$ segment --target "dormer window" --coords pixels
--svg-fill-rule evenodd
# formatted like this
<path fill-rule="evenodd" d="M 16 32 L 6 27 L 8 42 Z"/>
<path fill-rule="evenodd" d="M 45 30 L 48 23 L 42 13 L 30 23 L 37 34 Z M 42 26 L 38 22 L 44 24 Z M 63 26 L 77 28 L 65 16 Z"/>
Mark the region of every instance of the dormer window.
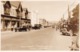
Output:
<path fill-rule="evenodd" d="M 9 1 L 6 1 L 5 5 L 4 3 L 4 14 L 6 15 L 10 15 L 10 13 L 11 5 Z"/>
<path fill-rule="evenodd" d="M 28 17 L 28 10 L 26 8 L 25 16 L 26 20 Z"/>
<path fill-rule="evenodd" d="M 19 3 L 19 5 L 17 9 L 16 8 L 17 16 L 18 17 L 22 17 L 22 13 L 23 11 L 21 3 Z"/>

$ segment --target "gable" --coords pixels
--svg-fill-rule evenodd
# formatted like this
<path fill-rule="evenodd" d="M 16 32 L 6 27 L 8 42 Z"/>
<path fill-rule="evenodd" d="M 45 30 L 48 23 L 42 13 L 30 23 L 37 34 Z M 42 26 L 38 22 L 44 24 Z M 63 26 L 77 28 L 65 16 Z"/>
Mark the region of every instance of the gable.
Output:
<path fill-rule="evenodd" d="M 28 11 L 27 8 L 25 14 L 28 14 Z"/>
<path fill-rule="evenodd" d="M 23 9 L 21 3 L 19 3 L 19 5 L 17 9 L 19 11 L 23 12 Z"/>
<path fill-rule="evenodd" d="M 11 8 L 11 5 L 9 1 L 6 1 L 5 5 L 4 3 L 4 8 Z"/>

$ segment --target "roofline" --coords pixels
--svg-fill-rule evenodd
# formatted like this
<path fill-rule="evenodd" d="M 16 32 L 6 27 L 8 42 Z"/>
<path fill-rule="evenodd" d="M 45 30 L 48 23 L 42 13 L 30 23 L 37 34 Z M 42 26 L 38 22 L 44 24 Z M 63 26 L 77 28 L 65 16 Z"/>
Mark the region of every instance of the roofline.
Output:
<path fill-rule="evenodd" d="M 13 6 L 17 8 L 17 6 L 13 5 L 10 1 L 11 5 L 12 6 Z M 0 2 L 4 3 L 6 2 L 2 1 Z"/>

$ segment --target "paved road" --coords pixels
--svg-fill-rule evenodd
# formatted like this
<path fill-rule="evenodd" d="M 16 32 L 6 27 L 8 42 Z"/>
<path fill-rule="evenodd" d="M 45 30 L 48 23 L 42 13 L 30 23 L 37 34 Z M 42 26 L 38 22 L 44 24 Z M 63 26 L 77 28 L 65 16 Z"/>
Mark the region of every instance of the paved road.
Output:
<path fill-rule="evenodd" d="M 1 42 L 1 49 L 4 50 L 55 50 L 53 51 L 58 50 L 70 50 L 69 47 L 71 44 L 71 37 L 67 36 L 62 36 L 60 32 L 55 30 L 56 29 L 50 28 L 44 28 L 46 29 L 35 30 L 28 32 L 9 32 L 9 33 L 5 35 L 5 33 L 0 34 L 2 35 Z"/>

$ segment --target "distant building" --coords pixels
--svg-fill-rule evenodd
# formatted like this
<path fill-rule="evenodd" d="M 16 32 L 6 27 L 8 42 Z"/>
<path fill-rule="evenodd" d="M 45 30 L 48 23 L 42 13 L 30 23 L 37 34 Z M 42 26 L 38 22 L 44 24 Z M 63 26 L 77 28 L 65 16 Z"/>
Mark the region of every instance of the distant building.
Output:
<path fill-rule="evenodd" d="M 43 27 L 52 25 L 49 23 L 49 22 L 44 19 L 40 19 L 39 22 L 42 26 Z"/>
<path fill-rule="evenodd" d="M 19 27 L 22 26 L 22 23 L 31 23 L 31 21 L 32 20 L 28 19 L 27 20 L 28 10 L 24 11 L 22 7 L 21 2 L 18 3 L 20 4 L 16 6 L 18 7 L 14 7 L 12 4 L 12 0 L 11 2 L 9 1 L 5 1 L 0 3 L 3 5 L 0 5 L 4 8 L 2 8 L 1 21 L 1 29 L 2 31 L 11 30 L 11 28 Z M 24 13 L 24 17 L 23 15 Z M 16 1 L 15 0 L 15 2 L 16 2 Z"/>

